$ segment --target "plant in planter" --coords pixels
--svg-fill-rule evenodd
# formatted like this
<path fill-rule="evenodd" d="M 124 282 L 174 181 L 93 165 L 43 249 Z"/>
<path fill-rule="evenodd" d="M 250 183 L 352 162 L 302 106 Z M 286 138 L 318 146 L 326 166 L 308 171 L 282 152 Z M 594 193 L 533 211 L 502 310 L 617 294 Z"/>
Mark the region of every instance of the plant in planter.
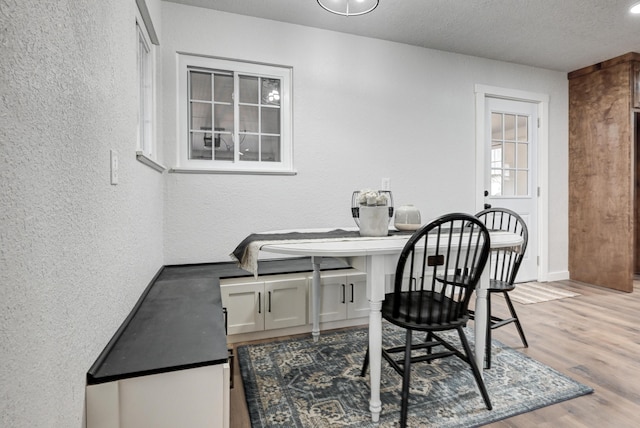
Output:
<path fill-rule="evenodd" d="M 387 190 L 376 190 L 365 189 L 353 192 L 352 199 L 352 215 L 360 230 L 360 236 L 388 236 L 388 224 L 393 215 L 393 200 L 391 192 Z"/>

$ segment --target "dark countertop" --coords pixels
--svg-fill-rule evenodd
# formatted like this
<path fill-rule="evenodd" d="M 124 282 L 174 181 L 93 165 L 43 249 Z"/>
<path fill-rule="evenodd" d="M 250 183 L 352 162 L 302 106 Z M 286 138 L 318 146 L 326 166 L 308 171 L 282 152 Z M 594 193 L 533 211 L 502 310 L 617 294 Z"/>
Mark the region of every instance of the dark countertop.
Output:
<path fill-rule="evenodd" d="M 252 274 L 239 268 L 233 263 L 209 263 L 211 264 L 168 266 L 163 267 L 142 295 L 129 315 L 87 373 L 87 384 L 96 384 L 134 377 L 223 363 L 227 361 L 228 356 L 219 278 L 242 277 L 252 277 Z M 259 276 L 286 273 L 311 272 L 310 257 L 259 261 Z M 322 270 L 350 268 L 348 264 L 337 259 L 323 258 Z"/>
<path fill-rule="evenodd" d="M 210 365 L 227 362 L 227 346 L 219 283 L 218 278 L 198 278 L 162 279 L 162 273 L 157 280 L 153 282 L 118 332 L 91 368 L 87 374 L 87 384 L 95 384 L 139 376 Z"/>
<path fill-rule="evenodd" d="M 166 266 L 162 273 L 162 278 L 180 278 L 209 277 L 216 276 L 222 279 L 226 278 L 253 277 L 253 274 L 240 268 L 233 262 Z M 263 260 L 258 261 L 258 275 L 261 277 L 266 275 L 299 273 L 312 271 L 311 257 L 295 257 L 290 258 Z M 351 267 L 349 264 L 342 260 L 334 258 L 324 257 L 321 264 L 321 270 L 326 270 L 347 269 Z"/>

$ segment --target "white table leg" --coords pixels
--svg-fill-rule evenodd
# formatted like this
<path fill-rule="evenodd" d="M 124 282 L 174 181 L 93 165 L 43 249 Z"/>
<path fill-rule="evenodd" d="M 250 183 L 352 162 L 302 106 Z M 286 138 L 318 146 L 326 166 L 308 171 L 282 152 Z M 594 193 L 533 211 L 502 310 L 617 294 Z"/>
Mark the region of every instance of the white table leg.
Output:
<path fill-rule="evenodd" d="M 318 341 L 320 334 L 319 322 L 320 312 L 320 295 L 321 297 L 320 289 L 321 285 L 320 270 L 320 266 L 322 261 L 322 257 L 316 256 L 312 256 L 313 273 L 312 282 L 312 290 L 311 294 L 312 302 L 312 336 L 314 341 Z"/>
<path fill-rule="evenodd" d="M 370 377 L 370 386 L 371 390 L 370 407 L 373 422 L 378 422 L 382 407 L 380 397 L 381 369 L 382 330 L 381 301 L 370 301 L 369 332 L 369 355 Z"/>
<path fill-rule="evenodd" d="M 373 422 L 378 422 L 380 415 L 382 406 L 380 398 L 381 369 L 382 349 L 382 317 L 381 312 L 382 302 L 385 296 L 385 265 L 388 259 L 383 255 L 372 255 L 366 257 L 367 289 L 367 297 L 369 301 L 370 308 L 369 323 L 369 341 L 370 385 L 371 392 L 370 405 L 370 409 Z"/>
<path fill-rule="evenodd" d="M 487 319 L 487 297 L 488 293 L 487 289 L 490 281 L 489 270 L 487 266 L 482 273 L 479 286 L 476 290 L 475 317 L 474 327 L 475 331 L 475 359 L 478 367 L 482 375 L 484 365 Z"/>

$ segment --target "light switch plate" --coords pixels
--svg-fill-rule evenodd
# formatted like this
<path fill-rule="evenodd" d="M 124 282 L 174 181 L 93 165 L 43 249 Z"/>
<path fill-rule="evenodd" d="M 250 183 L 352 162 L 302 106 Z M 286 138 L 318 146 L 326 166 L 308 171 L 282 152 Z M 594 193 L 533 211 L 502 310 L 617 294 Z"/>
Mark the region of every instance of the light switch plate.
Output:
<path fill-rule="evenodd" d="M 111 185 L 116 185 L 118 184 L 119 176 L 119 166 L 118 155 L 117 151 L 113 150 L 110 150 L 110 175 Z"/>

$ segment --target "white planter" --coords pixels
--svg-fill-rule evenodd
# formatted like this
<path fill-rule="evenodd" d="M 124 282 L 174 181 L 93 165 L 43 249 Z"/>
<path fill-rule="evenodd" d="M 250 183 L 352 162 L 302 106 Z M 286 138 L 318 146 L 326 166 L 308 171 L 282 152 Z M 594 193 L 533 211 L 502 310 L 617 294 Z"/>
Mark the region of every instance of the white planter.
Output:
<path fill-rule="evenodd" d="M 388 226 L 390 218 L 389 215 L 389 206 L 359 206 L 359 227 L 361 236 L 371 237 L 388 236 Z"/>
<path fill-rule="evenodd" d="M 417 230 L 421 225 L 421 219 L 420 212 L 417 208 L 412 205 L 403 205 L 396 209 L 395 213 L 395 217 L 394 226 L 399 230 Z"/>

